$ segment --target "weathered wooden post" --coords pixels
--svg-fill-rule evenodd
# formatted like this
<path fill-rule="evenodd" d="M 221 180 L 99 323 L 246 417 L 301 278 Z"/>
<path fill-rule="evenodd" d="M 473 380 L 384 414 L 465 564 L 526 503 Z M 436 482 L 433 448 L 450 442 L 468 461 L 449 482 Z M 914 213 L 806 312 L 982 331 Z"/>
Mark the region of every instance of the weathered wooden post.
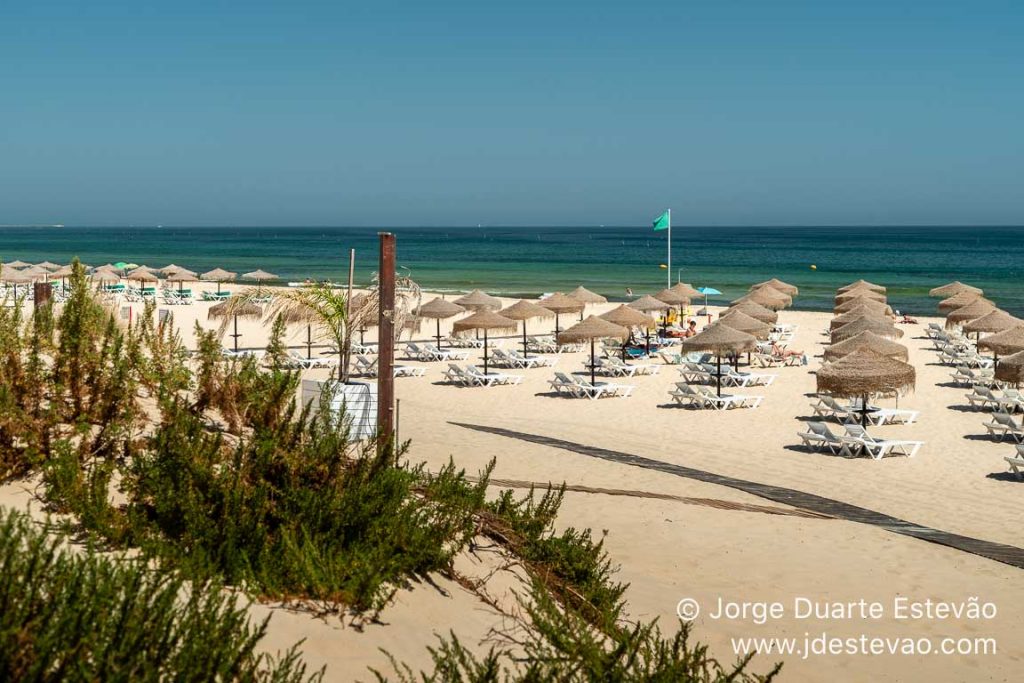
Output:
<path fill-rule="evenodd" d="M 395 239 L 394 234 L 383 232 L 379 234 L 379 315 L 378 328 L 379 332 L 378 351 L 378 431 L 381 441 L 379 449 L 389 449 L 393 447 L 394 433 L 394 334 L 395 308 Z"/>
<path fill-rule="evenodd" d="M 51 302 L 52 296 L 52 285 L 48 282 L 34 282 L 34 306 L 37 308 L 47 305 Z"/>

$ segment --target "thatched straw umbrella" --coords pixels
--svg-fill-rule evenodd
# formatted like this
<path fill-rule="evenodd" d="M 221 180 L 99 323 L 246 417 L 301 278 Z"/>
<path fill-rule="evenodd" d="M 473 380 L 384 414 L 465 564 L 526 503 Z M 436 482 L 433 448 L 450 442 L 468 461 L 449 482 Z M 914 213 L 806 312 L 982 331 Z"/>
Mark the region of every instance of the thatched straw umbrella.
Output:
<path fill-rule="evenodd" d="M 776 290 L 791 296 L 796 296 L 800 293 L 796 286 L 784 282 L 776 278 L 769 279 L 770 280 L 752 285 L 748 290 L 751 291 L 765 287 L 770 287 Z"/>
<path fill-rule="evenodd" d="M 282 318 L 286 324 L 306 324 L 307 336 L 306 342 L 307 350 L 307 359 L 311 359 L 312 335 L 312 324 L 320 320 L 319 314 L 311 308 L 304 306 L 289 306 L 284 308 L 278 313 Z M 172 275 L 168 280 L 175 276 Z"/>
<path fill-rule="evenodd" d="M 640 327 L 644 329 L 647 342 L 647 348 L 649 349 L 650 330 L 657 325 L 650 316 L 635 309 L 627 305 L 623 304 L 616 308 L 599 316 L 608 322 L 625 327 L 629 329 L 633 327 Z M 621 356 L 624 362 L 627 356 L 626 351 L 626 346 L 624 343 L 621 348 Z"/>
<path fill-rule="evenodd" d="M 99 285 L 97 286 L 119 282 L 121 278 L 117 273 L 109 270 L 101 269 L 96 269 L 90 276 L 91 281 Z"/>
<path fill-rule="evenodd" d="M 980 298 L 968 304 L 952 311 L 946 316 L 946 320 L 945 327 L 952 328 L 956 326 L 983 316 L 995 310 L 995 305 L 985 300 Z"/>
<path fill-rule="evenodd" d="M 162 273 L 168 276 L 172 275 L 180 270 L 184 270 L 183 267 L 177 265 L 172 263 L 158 270 Z"/>
<path fill-rule="evenodd" d="M 1002 310 L 995 309 L 990 312 L 968 322 L 963 325 L 963 331 L 966 333 L 974 332 L 979 334 L 980 340 L 980 333 L 996 333 L 1005 331 L 1019 326 L 1024 325 L 1024 320 L 1017 318 Z"/>
<path fill-rule="evenodd" d="M 1001 355 L 1007 356 L 1024 351 L 1024 322 L 1021 325 L 1001 332 L 984 337 L 977 342 L 977 348 L 981 350 L 988 350 L 993 352 L 997 358 Z"/>
<path fill-rule="evenodd" d="M 792 299 L 789 295 L 782 292 L 771 287 L 766 286 L 754 290 L 743 296 L 731 302 L 732 305 L 737 305 L 744 302 L 750 302 L 755 303 L 771 310 L 778 311 L 792 304 Z"/>
<path fill-rule="evenodd" d="M 585 307 L 584 303 L 574 298 L 559 292 L 557 292 L 549 296 L 538 301 L 539 305 L 551 311 L 555 314 L 555 334 L 557 335 L 560 330 L 560 322 L 559 318 L 561 313 L 574 312 L 582 312 Z"/>
<path fill-rule="evenodd" d="M 862 426 L 866 426 L 869 409 L 869 399 L 872 394 L 899 394 L 913 389 L 916 381 L 916 372 L 914 367 L 902 361 L 861 348 L 817 370 L 817 391 L 830 393 L 835 396 L 849 398 L 860 398 L 862 403 L 860 410 Z"/>
<path fill-rule="evenodd" d="M 203 273 L 199 276 L 203 280 L 217 281 L 217 293 L 221 293 L 221 282 L 230 281 L 235 279 L 237 275 L 235 272 L 227 271 L 221 268 L 217 268 Z"/>
<path fill-rule="evenodd" d="M 689 299 L 699 298 L 705 295 L 703 293 L 696 289 L 689 283 L 678 282 L 669 289 L 679 295 Z"/>
<path fill-rule="evenodd" d="M 527 300 L 521 300 L 499 311 L 499 314 L 511 320 L 521 321 L 522 325 L 522 336 L 523 352 L 524 356 L 528 356 L 527 347 L 528 349 L 526 322 L 527 320 L 537 318 L 547 318 L 554 317 L 555 313 L 546 308 Z"/>
<path fill-rule="evenodd" d="M 723 354 L 736 354 L 751 351 L 757 347 L 757 341 L 755 337 L 730 327 L 721 320 L 709 326 L 693 337 L 683 340 L 680 345 L 685 351 L 699 351 L 715 353 L 717 360 L 717 394 L 721 396 L 721 358 Z"/>
<path fill-rule="evenodd" d="M 155 283 L 159 281 L 158 277 L 147 269 L 139 268 L 129 272 L 126 278 L 131 281 L 135 281 L 139 283 L 139 290 L 141 293 L 144 289 L 145 283 Z"/>
<path fill-rule="evenodd" d="M 490 310 L 481 310 L 454 323 L 453 329 L 456 333 L 471 330 L 483 330 L 484 336 L 484 351 L 483 355 L 484 373 L 488 373 L 488 331 L 493 329 L 514 331 L 517 322 Z"/>
<path fill-rule="evenodd" d="M 765 307 L 750 301 L 745 301 L 738 304 L 733 305 L 721 313 L 720 318 L 730 315 L 736 312 L 741 312 L 760 321 L 775 325 L 778 319 L 777 313 Z"/>
<path fill-rule="evenodd" d="M 830 321 L 830 330 L 835 330 L 851 322 L 864 318 L 881 320 L 890 323 L 893 321 L 883 313 L 875 311 L 865 307 L 858 307 L 848 312 L 837 316 Z"/>
<path fill-rule="evenodd" d="M 825 348 L 824 357 L 826 361 L 834 361 L 862 349 L 866 349 L 878 354 L 907 362 L 909 354 L 907 347 L 903 345 L 869 331 L 864 331 L 854 336 Z"/>
<path fill-rule="evenodd" d="M 667 303 L 649 295 L 645 295 L 627 304 L 629 307 L 644 313 L 663 312 L 672 308 L 672 304 Z M 650 354 L 650 335 L 648 330 L 646 338 L 646 352 Z"/>
<path fill-rule="evenodd" d="M 626 328 L 612 323 L 596 316 L 591 316 L 557 335 L 558 344 L 590 341 L 591 357 L 590 367 L 592 384 L 596 382 L 596 363 L 595 340 L 605 338 L 613 338 L 624 340 L 628 338 L 629 332 Z"/>
<path fill-rule="evenodd" d="M 869 289 L 857 289 L 845 292 L 837 292 L 834 301 L 835 305 L 843 304 L 855 299 L 868 299 L 883 303 L 887 301 L 886 295 Z"/>
<path fill-rule="evenodd" d="M 166 279 L 167 282 L 178 282 L 178 291 L 182 292 L 182 283 L 187 282 L 193 282 L 197 281 L 198 277 L 195 273 L 183 268 L 179 268 L 169 275 Z"/>
<path fill-rule="evenodd" d="M 681 319 L 683 313 L 683 307 L 688 306 L 690 302 L 690 298 L 671 288 L 666 288 L 653 295 L 654 298 L 671 305 L 678 306 Z"/>
<path fill-rule="evenodd" d="M 249 280 L 255 280 L 258 286 L 262 281 L 269 280 L 274 280 L 279 279 L 278 275 L 260 269 L 246 273 L 241 276 L 242 279 Z"/>
<path fill-rule="evenodd" d="M 48 271 L 53 271 L 58 270 L 61 266 L 58 264 L 48 261 L 44 261 L 44 262 L 36 264 L 35 263 L 36 267 L 44 269 Z"/>
<path fill-rule="evenodd" d="M 1012 383 L 1019 387 L 1024 380 L 1024 350 L 1008 356 L 999 362 L 995 369 L 995 379 L 999 381 Z"/>
<path fill-rule="evenodd" d="M 855 336 L 865 331 L 869 331 L 880 336 L 893 339 L 902 337 L 905 332 L 895 327 L 889 320 L 870 318 L 862 318 L 850 322 L 832 331 L 831 338 L 831 343 L 837 343 Z"/>
<path fill-rule="evenodd" d="M 243 298 L 234 297 L 211 307 L 208 311 L 208 319 L 221 319 L 225 321 L 229 318 L 233 318 L 233 341 L 234 351 L 238 352 L 238 339 L 241 335 L 238 331 L 238 318 L 262 318 L 262 309 L 257 305 Z M 224 326 L 222 322 L 222 332 Z"/>
<path fill-rule="evenodd" d="M 17 272 L 23 275 L 31 278 L 34 280 L 38 280 L 48 278 L 51 272 L 46 269 L 34 265 Z"/>
<path fill-rule="evenodd" d="M 440 321 L 457 315 L 466 311 L 464 307 L 439 297 L 437 297 L 429 302 L 420 306 L 415 314 L 423 318 L 431 319 L 435 319 L 436 323 L 436 338 L 439 350 L 442 347 L 442 339 L 440 331 Z"/>
<path fill-rule="evenodd" d="M 883 294 L 887 291 L 885 286 L 872 283 L 865 280 L 861 279 L 848 284 L 837 289 L 837 292 L 841 293 L 859 289 L 866 289 L 875 291 Z"/>
<path fill-rule="evenodd" d="M 487 310 L 495 311 L 501 308 L 502 304 L 501 299 L 489 295 L 478 289 L 477 289 L 455 300 L 452 302 L 466 309 L 476 312 Z"/>
<path fill-rule="evenodd" d="M 69 265 L 65 265 L 54 271 L 49 275 L 53 279 L 60 278 L 61 280 L 62 286 L 66 286 L 66 279 L 72 276 L 74 272 L 73 268 Z"/>
<path fill-rule="evenodd" d="M 950 283 L 930 290 L 929 296 L 940 298 L 947 298 L 963 292 L 970 292 L 979 295 L 983 295 L 983 290 L 979 288 L 968 285 L 959 281 L 954 281 Z"/>
<path fill-rule="evenodd" d="M 772 327 L 771 325 L 748 315 L 740 311 L 735 311 L 729 315 L 720 316 L 719 322 L 732 328 L 754 336 L 760 339 L 766 339 Z"/>
<path fill-rule="evenodd" d="M 596 304 L 607 303 L 607 298 L 589 290 L 581 285 L 569 293 L 568 296 L 585 304 Z M 583 321 L 583 309 L 580 312 L 580 320 Z"/>
<path fill-rule="evenodd" d="M 891 307 L 887 303 L 870 298 L 858 296 L 854 298 L 848 298 L 839 303 L 834 306 L 833 312 L 837 314 L 843 314 L 859 307 L 864 307 L 878 313 L 889 316 L 893 314 Z"/>
<path fill-rule="evenodd" d="M 945 314 L 979 300 L 994 304 L 993 302 L 974 292 L 964 291 L 943 300 L 937 305 L 939 312 Z"/>
<path fill-rule="evenodd" d="M 31 284 L 35 279 L 32 275 L 28 275 L 13 269 L 5 269 L 0 277 L 6 283 L 14 285 L 14 296 L 16 300 L 18 296 L 18 285 L 24 285 Z"/>
<path fill-rule="evenodd" d="M 19 269 L 28 267 L 33 265 L 27 262 L 19 260 L 17 260 L 4 264 L 7 268 Z"/>

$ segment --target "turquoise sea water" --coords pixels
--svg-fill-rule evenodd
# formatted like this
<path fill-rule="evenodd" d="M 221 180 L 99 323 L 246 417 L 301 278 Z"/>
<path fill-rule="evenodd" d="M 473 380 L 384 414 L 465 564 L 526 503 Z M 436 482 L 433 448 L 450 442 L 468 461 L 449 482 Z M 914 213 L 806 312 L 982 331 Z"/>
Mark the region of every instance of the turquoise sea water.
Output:
<path fill-rule="evenodd" d="M 928 289 L 956 278 L 984 288 L 987 296 L 1012 313 L 1024 316 L 1024 227 L 746 227 L 718 228 L 679 226 L 673 228 L 673 282 L 678 276 L 696 286 L 709 285 L 724 292 L 711 302 L 721 302 L 740 296 L 749 284 L 776 276 L 801 289 L 795 308 L 830 309 L 835 287 L 861 277 L 887 286 L 893 307 L 915 313 L 934 313 L 935 301 L 926 297 Z M 398 262 L 425 288 L 463 291 L 478 287 L 492 293 L 523 296 L 573 288 L 580 283 L 612 299 L 624 300 L 627 286 L 635 293 L 653 292 L 665 286 L 665 234 L 646 227 L 452 228 L 391 228 L 396 235 Z M 172 262 L 200 272 L 219 266 L 242 273 L 259 267 L 281 275 L 284 280 L 320 279 L 345 280 L 348 248 L 357 249 L 357 282 L 367 282 L 377 263 L 377 228 L 329 227 L 207 227 L 203 228 L 149 227 L 0 228 L 0 259 L 11 260 L 68 262 L 73 255 L 92 265 L 122 260 L 160 267 Z"/>

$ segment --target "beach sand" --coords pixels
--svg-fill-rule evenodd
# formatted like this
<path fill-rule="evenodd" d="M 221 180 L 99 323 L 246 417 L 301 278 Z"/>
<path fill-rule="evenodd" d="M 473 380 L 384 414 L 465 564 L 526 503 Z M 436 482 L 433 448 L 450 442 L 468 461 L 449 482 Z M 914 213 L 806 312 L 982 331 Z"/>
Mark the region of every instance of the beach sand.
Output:
<path fill-rule="evenodd" d="M 426 377 L 396 379 L 401 438 L 411 440 L 410 459 L 437 469 L 451 459 L 474 475 L 495 459 L 494 479 L 584 486 L 618 493 L 568 491 L 557 524 L 591 528 L 600 535 L 626 583 L 630 618 L 659 620 L 666 631 L 677 628 L 676 605 L 683 598 L 694 598 L 702 606 L 692 637 L 710 644 L 712 655 L 726 663 L 735 661 L 732 638 L 817 636 L 933 638 L 994 638 L 997 653 L 966 655 L 911 654 L 795 656 L 758 655 L 752 667 L 761 673 L 783 660 L 782 680 L 1018 680 L 1024 654 L 1018 631 L 1024 622 L 1024 575 L 1015 567 L 870 525 L 805 514 L 786 505 L 725 486 L 457 424 L 498 428 L 624 453 L 720 475 L 819 495 L 952 533 L 1016 546 L 1024 539 L 1016 512 L 1024 485 L 1009 477 L 1003 457 L 1013 453 L 1013 445 L 983 439 L 986 413 L 966 409 L 965 389 L 949 386 L 949 367 L 940 365 L 922 331 L 929 318 L 901 327 L 917 374 L 917 391 L 899 399 L 899 406 L 922 411 L 916 425 L 871 427 L 875 436 L 926 441 L 916 458 L 846 458 L 800 450 L 797 434 L 805 426 L 830 313 L 782 311 L 779 321 L 799 326 L 790 347 L 811 353 L 810 365 L 760 371 L 779 375 L 773 386 L 727 390 L 766 397 L 756 410 L 700 411 L 671 407 L 668 391 L 679 378 L 675 366 L 662 366 L 660 374 L 613 381 L 637 385 L 631 398 L 593 401 L 556 398 L 548 386 L 552 369 L 502 370 L 525 376 L 521 386 L 463 389 L 442 382 L 443 363 L 398 362 L 426 366 Z M 314 668 L 326 664 L 328 680 L 371 680 L 367 665 L 389 670 L 382 648 L 416 668 L 430 665 L 426 647 L 452 629 L 463 643 L 477 645 L 502 621 L 499 614 L 456 584 L 442 579 L 400 592 L 379 623 L 359 630 L 302 613 L 257 604 L 253 615 L 273 614 L 265 647 L 273 651 L 305 638 L 304 657 Z M 996 604 L 994 619 L 896 619 L 893 602 L 897 597 L 962 603 L 973 597 Z M 882 618 L 797 619 L 793 612 L 794 598 L 816 601 L 879 601 L 885 609 Z M 717 599 L 741 602 L 782 602 L 786 615 L 763 624 L 711 617 Z M 215 327 L 205 316 L 209 303 L 170 308 L 189 345 L 193 323 Z M 260 322 L 239 322 L 241 347 L 261 347 L 268 332 Z M 30 499 L 21 484 L 0 487 L 0 503 L 24 507 Z M 480 577 L 495 560 L 484 555 L 459 558 L 459 569 Z M 561 354 L 556 370 L 581 371 L 588 353 Z M 292 326 L 288 343 L 300 349 L 306 327 Z M 530 333 L 550 331 L 554 320 L 528 322 Z M 498 578 L 495 590 L 508 599 L 514 580 Z M 434 321 L 426 321 L 415 339 L 433 336 Z M 605 312 L 615 304 L 588 306 L 587 314 Z M 302 377 L 325 378 L 326 370 L 309 370 Z M 508 349 L 517 342 L 514 337 L 500 341 Z M 562 315 L 563 328 L 578 318 Z"/>

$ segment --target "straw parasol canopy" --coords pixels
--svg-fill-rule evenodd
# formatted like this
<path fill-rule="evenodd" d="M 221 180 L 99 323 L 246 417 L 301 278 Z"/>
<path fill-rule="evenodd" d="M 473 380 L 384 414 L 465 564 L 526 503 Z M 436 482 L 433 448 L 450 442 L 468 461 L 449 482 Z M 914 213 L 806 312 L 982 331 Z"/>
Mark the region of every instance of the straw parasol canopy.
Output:
<path fill-rule="evenodd" d="M 117 273 L 109 270 L 101 269 L 97 269 L 90 275 L 91 281 L 102 284 L 119 282 L 121 278 Z"/>
<path fill-rule="evenodd" d="M 834 361 L 862 349 L 866 349 L 877 354 L 904 361 L 908 359 L 908 349 L 903 345 L 869 331 L 864 331 L 854 336 L 825 348 L 824 357 L 826 361 Z"/>
<path fill-rule="evenodd" d="M 900 394 L 914 389 L 916 378 L 916 372 L 913 366 L 900 360 L 876 353 L 868 349 L 859 349 L 819 369 L 816 376 L 818 392 L 827 392 L 835 396 L 862 399 L 862 424 L 866 425 L 868 409 L 868 397 L 873 394 Z"/>
<path fill-rule="evenodd" d="M 601 318 L 611 323 L 625 327 L 642 327 L 646 329 L 653 328 L 656 324 L 654 320 L 648 315 L 637 310 L 625 304 L 623 304 L 618 307 L 599 316 Z"/>
<path fill-rule="evenodd" d="M 184 269 L 183 268 L 172 263 L 162 268 L 158 270 L 168 276 Z"/>
<path fill-rule="evenodd" d="M 905 332 L 895 327 L 889 320 L 870 318 L 861 318 L 836 329 L 831 332 L 831 343 L 837 343 L 853 337 L 865 331 L 869 331 L 879 336 L 893 339 L 902 337 Z"/>
<path fill-rule="evenodd" d="M 35 267 L 44 269 L 48 271 L 54 271 L 60 269 L 61 265 L 49 261 L 45 261 L 38 264 L 37 263 Z"/>
<path fill-rule="evenodd" d="M 1009 382 L 1019 386 L 1024 380 L 1024 351 L 1020 351 L 1006 357 L 999 361 L 995 369 L 995 379 L 1004 382 Z"/>
<path fill-rule="evenodd" d="M 187 282 L 192 282 L 197 281 L 198 277 L 196 274 L 183 268 L 180 268 L 175 271 L 166 278 L 166 282 L 177 282 L 179 290 L 180 292 L 182 288 L 182 283 Z"/>
<path fill-rule="evenodd" d="M 572 298 L 585 304 L 590 304 L 607 303 L 607 298 L 591 291 L 582 286 L 579 286 L 567 295 Z"/>
<path fill-rule="evenodd" d="M 5 264 L 8 268 L 13 268 L 17 269 L 24 268 L 31 266 L 32 264 L 20 260 L 16 260 L 9 263 Z"/>
<path fill-rule="evenodd" d="M 666 288 L 653 295 L 653 297 L 663 302 L 682 308 L 682 306 L 689 305 L 690 297 L 685 296 L 672 288 Z"/>
<path fill-rule="evenodd" d="M 1009 314 L 999 309 L 995 309 L 990 312 L 968 322 L 963 325 L 963 332 L 992 333 L 996 333 L 1005 331 L 1019 326 L 1024 325 L 1024 321 Z"/>
<path fill-rule="evenodd" d="M 578 312 L 582 313 L 585 307 L 584 303 L 574 298 L 559 292 L 557 292 L 547 297 L 542 299 L 538 303 L 543 307 L 555 313 L 555 332 L 558 333 L 560 328 L 560 314 L 570 312 Z"/>
<path fill-rule="evenodd" d="M 852 300 L 861 299 L 868 299 L 883 303 L 887 301 L 886 295 L 869 289 L 857 289 L 844 292 L 837 292 L 834 301 L 836 305 L 842 304 Z"/>
<path fill-rule="evenodd" d="M 260 269 L 242 274 L 242 279 L 251 280 L 255 280 L 258 282 L 265 280 L 272 280 L 279 279 L 278 275 Z"/>
<path fill-rule="evenodd" d="M 544 307 L 527 300 L 521 300 L 498 312 L 499 314 L 511 320 L 521 321 L 522 325 L 523 345 L 523 352 L 524 356 L 528 356 L 527 347 L 528 347 L 527 336 L 526 321 L 530 319 L 539 318 L 547 318 L 554 317 L 555 313 Z"/>
<path fill-rule="evenodd" d="M 694 288 L 691 284 L 679 282 L 668 289 L 688 299 L 700 298 L 704 296 L 704 294 L 698 290 Z"/>
<path fill-rule="evenodd" d="M 978 348 L 982 350 L 986 350 L 999 355 L 1009 355 L 1020 351 L 1024 351 L 1024 323 L 1022 323 L 1014 328 L 983 337 L 978 342 Z"/>
<path fill-rule="evenodd" d="M 479 289 L 477 289 L 453 301 L 467 310 L 477 311 L 490 310 L 495 311 L 501 308 L 502 303 L 499 298 L 488 295 Z"/>
<path fill-rule="evenodd" d="M 965 291 L 940 301 L 938 305 L 938 309 L 940 313 L 947 313 L 979 300 L 993 304 L 990 300 L 985 298 L 978 294 Z"/>
<path fill-rule="evenodd" d="M 715 353 L 717 360 L 717 393 L 721 395 L 721 358 L 723 354 L 748 352 L 754 350 L 757 346 L 757 340 L 754 336 L 728 326 L 725 322 L 719 320 L 706 328 L 695 336 L 684 340 L 679 345 L 685 351 L 701 351 Z"/>
<path fill-rule="evenodd" d="M 749 301 L 760 305 L 771 310 L 779 310 L 791 305 L 792 299 L 789 295 L 782 292 L 771 287 L 766 286 L 754 290 L 736 300 L 730 302 L 734 305 L 745 301 Z"/>
<path fill-rule="evenodd" d="M 891 323 L 891 320 L 886 317 L 884 313 L 864 307 L 858 307 L 848 312 L 837 316 L 830 321 L 830 330 L 835 330 L 851 322 L 861 319 L 876 319 Z"/>
<path fill-rule="evenodd" d="M 954 281 L 945 285 L 933 289 L 928 292 L 930 297 L 947 298 L 964 292 L 973 293 L 980 296 L 984 293 L 982 289 L 968 285 L 959 281 Z"/>
<path fill-rule="evenodd" d="M 848 284 L 837 289 L 837 292 L 846 292 L 858 289 L 862 289 L 873 290 L 879 293 L 886 293 L 886 287 L 861 279 Z"/>
<path fill-rule="evenodd" d="M 1024 322 L 1020 325 L 1001 332 L 984 337 L 977 342 L 977 348 L 981 350 L 988 350 L 998 355 L 1009 355 L 1024 351 Z"/>
<path fill-rule="evenodd" d="M 887 303 L 871 298 L 858 296 L 858 297 L 844 299 L 842 303 L 839 303 L 834 306 L 834 313 L 839 314 L 846 313 L 859 307 L 864 307 L 870 310 L 886 315 L 892 315 L 892 310 Z"/>
<path fill-rule="evenodd" d="M 488 363 L 488 330 L 503 330 L 514 331 L 517 322 L 490 310 L 479 310 L 473 314 L 454 323 L 453 330 L 457 333 L 473 330 L 484 330 L 484 351 L 483 358 L 485 375 L 487 373 Z"/>
<path fill-rule="evenodd" d="M 221 289 L 221 282 L 230 281 L 235 279 L 237 275 L 235 272 L 227 271 L 221 268 L 216 268 L 215 269 L 202 273 L 199 277 L 203 280 L 211 280 L 217 282 L 217 292 L 220 293 Z"/>
<path fill-rule="evenodd" d="M 147 269 L 138 268 L 128 273 L 127 278 L 129 280 L 140 282 L 156 282 L 160 279 Z"/>
<path fill-rule="evenodd" d="M 799 294 L 799 290 L 796 286 L 786 283 L 776 278 L 769 279 L 770 280 L 752 285 L 748 290 L 751 291 L 765 287 L 770 287 L 776 290 L 791 296 L 795 296 Z"/>
<path fill-rule="evenodd" d="M 50 277 L 50 271 L 47 270 L 38 266 L 31 266 L 18 272 L 35 280 L 42 278 Z"/>
<path fill-rule="evenodd" d="M 0 277 L 3 281 L 12 284 L 31 284 L 36 279 L 33 275 L 24 273 L 24 272 L 12 269 L 10 270 L 5 269 Z"/>
<path fill-rule="evenodd" d="M 208 311 L 208 319 L 223 319 L 221 331 L 222 334 L 228 318 L 233 318 L 233 334 L 234 350 L 238 351 L 238 339 L 241 335 L 238 331 L 238 318 L 262 318 L 263 310 L 257 305 L 244 299 L 235 297 L 212 306 Z"/>
<path fill-rule="evenodd" d="M 995 310 L 995 305 L 984 299 L 979 298 L 968 304 L 952 311 L 946 317 L 946 328 L 952 328 L 959 324 L 979 318 Z"/>
<path fill-rule="evenodd" d="M 64 265 L 50 274 L 51 278 L 64 278 L 72 276 L 74 272 L 73 268 L 69 265 Z"/>
<path fill-rule="evenodd" d="M 767 338 L 772 326 L 769 324 L 754 318 L 740 311 L 739 311 L 720 318 L 721 325 L 722 324 L 761 339 Z"/>
<path fill-rule="evenodd" d="M 627 304 L 629 307 L 639 311 L 647 313 L 657 311 L 665 311 L 672 307 L 672 305 L 658 299 L 649 295 L 645 295 Z"/>
<path fill-rule="evenodd" d="M 778 314 L 771 310 L 752 301 L 744 301 L 731 306 L 721 314 L 720 319 L 737 312 L 741 312 L 760 321 L 775 325 L 778 319 Z"/>
<path fill-rule="evenodd" d="M 596 316 L 591 316 L 556 335 L 558 344 L 575 343 L 589 340 L 591 349 L 591 383 L 596 382 L 596 360 L 595 343 L 596 339 L 613 338 L 624 340 L 629 336 L 628 328 L 615 324 Z"/>
<path fill-rule="evenodd" d="M 420 306 L 414 313 L 421 318 L 435 319 L 436 323 L 436 340 L 439 348 L 442 348 L 442 340 L 440 330 L 440 321 L 465 312 L 465 308 L 454 303 L 446 300 L 441 297 L 437 297 L 429 302 Z"/>

